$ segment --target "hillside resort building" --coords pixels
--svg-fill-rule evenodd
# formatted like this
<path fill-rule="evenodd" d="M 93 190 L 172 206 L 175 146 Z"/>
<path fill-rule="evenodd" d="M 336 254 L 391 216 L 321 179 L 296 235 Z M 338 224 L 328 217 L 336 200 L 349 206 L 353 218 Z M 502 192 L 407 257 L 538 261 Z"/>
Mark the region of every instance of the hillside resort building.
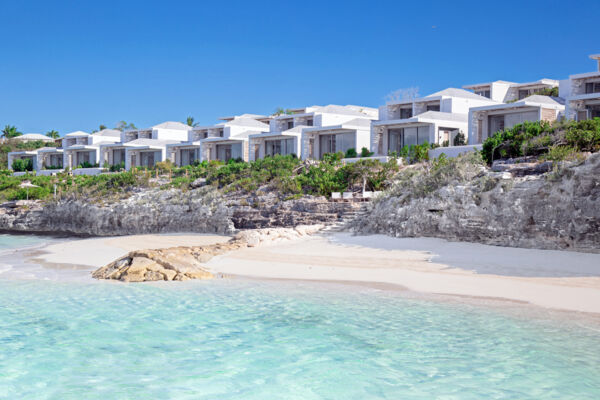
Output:
<path fill-rule="evenodd" d="M 432 151 L 435 156 L 443 153 L 452 156 L 481 147 L 482 142 L 497 132 L 527 121 L 555 121 L 561 119 L 582 120 L 600 117 L 600 53 L 589 57 L 597 62 L 596 71 L 571 75 L 562 81 L 545 78 L 532 82 L 518 83 L 499 80 L 491 82 L 466 85 L 461 88 L 449 88 L 421 97 L 391 101 L 377 109 L 358 105 L 317 105 L 287 110 L 276 115 L 244 114 L 222 118 L 216 125 L 192 126 L 179 122 L 167 121 L 145 129 L 116 130 L 106 129 L 92 133 L 78 131 L 69 133 L 59 140 L 60 146 L 50 148 L 54 139 L 35 133 L 23 135 L 15 139 L 24 142 L 39 141 L 48 143 L 40 149 L 12 152 L 8 154 L 8 165 L 11 169 L 15 160 L 26 160 L 29 168 L 41 175 L 48 175 L 68 168 L 74 174 L 96 174 L 135 168 L 152 168 L 159 162 L 168 160 L 178 166 L 187 166 L 198 162 L 218 160 L 224 162 L 234 159 L 252 161 L 275 155 L 294 155 L 302 159 L 322 159 L 325 154 L 340 152 L 349 157 L 365 149 L 376 157 L 396 155 L 406 146 L 428 143 L 441 146 Z"/>

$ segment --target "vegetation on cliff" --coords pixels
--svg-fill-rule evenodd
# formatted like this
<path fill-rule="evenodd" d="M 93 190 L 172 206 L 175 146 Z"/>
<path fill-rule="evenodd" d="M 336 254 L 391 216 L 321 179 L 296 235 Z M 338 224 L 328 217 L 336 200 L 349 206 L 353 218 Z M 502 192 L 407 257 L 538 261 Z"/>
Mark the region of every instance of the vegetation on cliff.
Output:
<path fill-rule="evenodd" d="M 559 161 L 577 158 L 580 152 L 596 152 L 600 150 L 600 118 L 590 120 L 578 121 L 559 121 L 552 123 L 546 121 L 530 122 L 525 122 L 499 132 L 483 142 L 482 157 L 490 165 L 494 160 L 527 156 L 537 156 L 555 161 Z"/>
<path fill-rule="evenodd" d="M 6 171 L 0 174 L 0 201 L 25 199 L 28 193 L 29 199 L 49 199 L 56 193 L 58 197 L 86 197 L 92 200 L 103 197 L 122 198 L 140 189 L 154 187 L 166 189 L 175 188 L 186 190 L 203 184 L 210 185 L 226 193 L 234 191 L 253 192 L 261 188 L 265 190 L 276 190 L 284 197 L 295 197 L 303 194 L 320 195 L 330 195 L 332 191 L 359 190 L 363 188 L 367 190 L 382 190 L 389 184 L 391 176 L 399 170 L 395 159 L 385 163 L 374 160 L 363 160 L 350 164 L 342 164 L 343 153 L 327 155 L 322 162 L 304 162 L 293 156 L 275 156 L 252 162 L 246 162 L 231 160 L 226 163 L 215 161 L 198 163 L 194 165 L 176 169 L 170 162 L 159 163 L 153 170 L 144 169 L 92 176 L 79 175 L 73 176 L 61 172 L 55 176 L 42 176 L 28 175 L 17 177 Z M 21 188 L 21 182 L 27 180 L 39 187 Z"/>

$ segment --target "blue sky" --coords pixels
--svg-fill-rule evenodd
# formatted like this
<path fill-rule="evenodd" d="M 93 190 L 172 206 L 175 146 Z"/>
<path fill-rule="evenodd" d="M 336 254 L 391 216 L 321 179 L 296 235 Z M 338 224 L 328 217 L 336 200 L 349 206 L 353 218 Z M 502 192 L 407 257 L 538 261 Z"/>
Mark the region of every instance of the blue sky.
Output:
<path fill-rule="evenodd" d="M 600 33 L 597 20 L 600 9 L 600 1 L 444 1 L 436 2 L 368 1 L 240 2 L 64 1 L 0 1 L 2 20 L 0 39 L 0 126 L 15 125 L 23 132 L 45 132 L 54 128 L 62 134 L 77 130 L 90 131 L 102 123 L 112 128 L 120 119 L 145 127 L 168 120 L 182 120 L 191 115 L 200 123 L 212 124 L 221 116 L 248 113 L 268 114 L 279 106 L 288 108 L 317 104 L 355 104 L 375 107 L 381 105 L 389 92 L 400 88 L 419 87 L 421 96 L 448 87 L 493 80 L 530 81 L 544 77 L 562 79 L 571 74 L 595 70 L 594 62 L 587 55 L 600 52 Z"/>

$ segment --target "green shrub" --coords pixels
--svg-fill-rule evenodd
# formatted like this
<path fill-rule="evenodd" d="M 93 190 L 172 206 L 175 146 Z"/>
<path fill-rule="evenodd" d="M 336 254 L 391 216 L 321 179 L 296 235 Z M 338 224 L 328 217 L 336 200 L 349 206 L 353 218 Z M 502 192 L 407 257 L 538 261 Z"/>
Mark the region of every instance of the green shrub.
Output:
<path fill-rule="evenodd" d="M 594 152 L 600 150 L 600 119 L 596 118 L 592 120 L 557 122 L 551 124 L 545 121 L 531 122 L 525 122 L 508 129 L 498 132 L 491 137 L 485 140 L 483 144 L 482 155 L 485 161 L 489 164 L 500 158 L 511 158 L 532 155 L 540 156 L 548 153 L 553 146 L 566 146 L 578 151 L 589 151 Z"/>
<path fill-rule="evenodd" d="M 358 154 L 356 150 L 357 149 L 351 148 L 347 150 L 344 157 L 347 158 L 355 158 L 359 155 Z"/>
<path fill-rule="evenodd" d="M 453 145 L 456 146 L 462 146 L 467 144 L 466 141 L 466 139 L 464 134 L 462 131 L 458 131 L 460 132 L 454 137 L 453 141 Z"/>
<path fill-rule="evenodd" d="M 370 151 L 369 150 L 368 148 L 364 147 L 362 147 L 360 157 L 369 157 L 373 156 L 374 153 Z"/>
<path fill-rule="evenodd" d="M 29 158 L 24 158 L 26 159 L 17 159 L 13 160 L 12 167 L 13 171 L 17 172 L 32 171 L 33 171 L 33 159 Z"/>

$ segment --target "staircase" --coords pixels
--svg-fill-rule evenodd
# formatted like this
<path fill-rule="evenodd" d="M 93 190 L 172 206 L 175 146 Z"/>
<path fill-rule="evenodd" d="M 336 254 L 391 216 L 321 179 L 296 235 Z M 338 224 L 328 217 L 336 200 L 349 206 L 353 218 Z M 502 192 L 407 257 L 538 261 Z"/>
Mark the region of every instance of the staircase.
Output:
<path fill-rule="evenodd" d="M 346 231 L 348 230 L 348 225 L 351 221 L 355 219 L 363 216 L 367 213 L 368 209 L 367 207 L 369 203 L 367 202 L 363 202 L 359 203 L 347 203 L 349 208 L 342 213 L 337 221 L 333 223 L 326 226 L 321 232 L 328 233 L 334 233 Z"/>

